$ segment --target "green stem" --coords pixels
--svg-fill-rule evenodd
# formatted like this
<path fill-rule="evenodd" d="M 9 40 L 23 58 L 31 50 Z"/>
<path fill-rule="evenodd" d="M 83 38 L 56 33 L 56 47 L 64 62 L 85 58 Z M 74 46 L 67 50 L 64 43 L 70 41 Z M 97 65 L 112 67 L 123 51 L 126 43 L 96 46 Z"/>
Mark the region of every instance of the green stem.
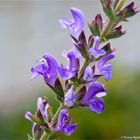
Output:
<path fill-rule="evenodd" d="M 50 127 L 52 127 L 58 117 L 60 111 L 63 107 L 63 104 L 60 104 L 60 106 L 57 110 L 55 114 L 50 123 Z M 53 132 L 47 134 L 47 132 L 45 130 L 41 138 L 41 140 L 48 140 L 53 133 Z"/>
<path fill-rule="evenodd" d="M 50 123 L 51 127 L 52 127 L 58 117 L 59 113 L 63 107 L 63 104 L 61 103 L 55 114 L 52 119 Z"/>
<path fill-rule="evenodd" d="M 109 19 L 106 26 L 102 32 L 101 33 L 100 38 L 100 42 L 102 42 L 102 40 L 106 35 L 112 27 L 113 23 L 114 25 L 114 20 L 111 18 L 109 18 Z M 117 5 L 117 6 L 114 11 L 114 14 L 116 14 L 122 7 L 125 1 L 126 0 L 120 0 L 118 4 Z"/>
<path fill-rule="evenodd" d="M 90 59 L 88 58 L 87 60 L 86 58 L 81 69 L 79 73 L 79 79 L 81 77 L 86 68 L 89 64 L 90 63 Z"/>
<path fill-rule="evenodd" d="M 105 36 L 113 24 L 114 23 L 112 19 L 110 18 L 108 21 L 107 25 L 106 26 L 102 32 L 100 36 L 100 40 L 102 41 L 102 40 Z M 89 64 L 90 63 L 90 59 L 88 58 L 86 59 L 85 60 L 85 61 L 79 73 L 79 79 L 81 77 L 86 68 Z"/>
<path fill-rule="evenodd" d="M 101 33 L 100 38 L 100 43 L 110 29 L 114 22 L 111 18 L 108 20 L 108 22 L 105 28 L 104 29 Z M 90 61 L 90 59 L 88 58 L 86 59 L 85 60 L 85 61 L 79 73 L 79 78 L 80 78 L 85 70 L 85 68 L 89 65 Z"/>
<path fill-rule="evenodd" d="M 108 33 L 114 22 L 111 18 L 110 18 L 107 23 L 106 27 L 104 29 L 101 33 L 100 38 L 100 42 L 102 42 L 102 40 L 106 35 Z"/>
<path fill-rule="evenodd" d="M 126 0 L 120 0 L 119 3 L 118 3 L 116 8 L 115 9 L 115 13 L 116 13 L 120 10 L 123 5 L 125 1 Z"/>
<path fill-rule="evenodd" d="M 41 139 L 42 140 L 48 140 L 51 135 L 46 133 L 46 131 L 44 131 L 42 136 Z"/>
<path fill-rule="evenodd" d="M 109 18 L 109 19 L 106 26 L 105 27 L 101 33 L 100 38 L 100 42 L 102 42 L 102 41 L 106 35 L 110 30 L 114 22 L 115 21 L 111 18 Z M 56 112 L 50 123 L 50 127 L 52 127 L 56 121 L 56 120 L 58 117 L 60 111 L 63 107 L 63 104 L 60 104 L 60 106 Z M 77 78 L 81 78 L 81 77 L 86 68 L 90 63 L 90 59 L 88 58 L 86 59 L 85 60 L 81 69 L 79 73 L 79 77 Z M 115 10 L 114 9 L 114 13 L 116 13 L 120 10 L 123 5 L 125 1 L 126 0 L 120 0 Z M 41 138 L 41 140 L 48 140 L 53 133 L 53 132 L 47 134 L 47 133 L 45 130 Z M 71 87 L 75 90 L 76 88 L 75 86 Z"/>

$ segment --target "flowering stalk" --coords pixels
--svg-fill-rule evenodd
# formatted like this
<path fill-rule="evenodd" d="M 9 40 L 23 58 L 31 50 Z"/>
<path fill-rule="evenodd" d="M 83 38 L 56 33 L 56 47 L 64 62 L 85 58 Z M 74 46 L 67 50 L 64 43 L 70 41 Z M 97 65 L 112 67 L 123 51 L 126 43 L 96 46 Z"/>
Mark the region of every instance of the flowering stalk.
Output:
<path fill-rule="evenodd" d="M 109 31 L 112 26 L 114 22 L 114 17 L 113 19 L 111 15 L 108 20 L 108 22 L 106 26 L 102 32 L 101 33 L 100 38 L 101 42 L 102 40 L 106 35 L 108 31 L 109 33 Z M 122 7 L 125 1 L 126 0 L 120 0 L 117 5 L 113 12 L 114 12 L 114 14 L 118 12 Z"/>
<path fill-rule="evenodd" d="M 37 140 L 45 140 L 49 139 L 52 134 L 57 133 L 64 133 L 69 136 L 74 132 L 77 126 L 74 122 L 71 121 L 71 117 L 68 112 L 71 108 L 79 108 L 88 107 L 90 111 L 94 112 L 98 114 L 102 113 L 104 109 L 104 101 L 103 97 L 107 95 L 107 91 L 102 83 L 97 82 L 100 77 L 102 77 L 107 81 L 111 79 L 112 75 L 112 65 L 107 62 L 115 57 L 114 50 L 109 43 L 99 48 L 102 44 L 101 43 L 117 38 L 125 34 L 125 31 L 122 31 L 122 26 L 117 25 L 123 21 L 127 21 L 128 18 L 135 15 L 138 12 L 134 6 L 134 2 L 130 3 L 130 4 L 123 8 L 125 0 L 100 0 L 104 12 L 108 18 L 107 22 L 103 21 L 102 17 L 99 13 L 89 25 L 91 33 L 87 41 L 84 31 L 85 19 L 83 12 L 76 8 L 71 8 L 70 10 L 73 18 L 63 18 L 59 20 L 61 27 L 69 29 L 71 38 L 75 47 L 68 51 L 64 51 L 63 55 L 69 62 L 67 67 L 58 64 L 54 57 L 49 54 L 43 55 L 43 59 L 41 59 L 39 64 L 31 69 L 32 74 L 32 78 L 36 78 L 40 75 L 43 76 L 45 83 L 53 90 L 56 95 L 57 99 L 60 103 L 60 106 L 54 115 L 46 97 L 43 99 L 39 96 L 37 103 L 37 109 L 35 114 L 26 111 L 25 118 L 33 122 L 32 133 L 32 139 Z M 85 60 L 81 68 L 80 62 L 82 56 Z M 60 81 L 60 77 L 65 81 L 63 86 Z"/>
<path fill-rule="evenodd" d="M 85 59 L 85 60 L 81 69 L 79 73 L 79 79 L 81 77 L 83 72 L 84 72 L 86 67 L 88 66 L 90 62 L 89 58 Z"/>
<path fill-rule="evenodd" d="M 109 18 L 108 23 L 107 22 L 106 26 L 101 33 L 100 37 L 100 41 L 102 41 L 102 40 L 106 35 L 106 34 L 110 29 L 112 26 L 114 22 L 115 21 L 111 19 L 113 18 Z M 114 11 L 116 13 L 120 10 L 123 5 L 125 1 L 126 0 L 120 0 L 118 3 L 118 4 Z M 83 73 L 85 69 L 89 64 L 89 62 L 90 64 L 89 59 L 86 59 L 82 67 L 79 75 L 81 75 L 81 73 Z"/>
<path fill-rule="evenodd" d="M 119 11 L 123 5 L 126 0 L 120 0 L 117 5 L 115 9 L 115 13 Z"/>

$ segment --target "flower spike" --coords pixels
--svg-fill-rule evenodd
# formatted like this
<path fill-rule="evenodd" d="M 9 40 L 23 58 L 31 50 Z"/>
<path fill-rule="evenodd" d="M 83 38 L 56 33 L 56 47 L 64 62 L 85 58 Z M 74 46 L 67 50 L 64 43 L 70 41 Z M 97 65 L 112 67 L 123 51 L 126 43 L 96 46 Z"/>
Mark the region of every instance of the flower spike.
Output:
<path fill-rule="evenodd" d="M 73 45 L 73 48 L 68 51 L 63 51 L 63 56 L 68 60 L 68 64 L 66 67 L 62 65 L 58 65 L 54 57 L 48 54 L 43 55 L 43 59 L 41 59 L 37 65 L 31 69 L 33 79 L 41 75 L 44 79 L 45 83 L 55 92 L 57 101 L 59 102 L 60 106 L 54 115 L 46 97 L 43 98 L 39 97 L 37 101 L 37 108 L 35 114 L 28 112 L 25 113 L 25 118 L 33 123 L 32 130 L 32 136 L 34 137 L 29 137 L 29 139 L 37 140 L 41 139 L 42 140 L 49 139 L 52 134 L 63 133 L 68 136 L 72 134 L 76 129 L 77 125 L 71 121 L 71 117 L 69 114 L 69 110 L 76 108 L 82 109 L 82 108 L 86 107 L 92 112 L 99 114 L 103 112 L 104 108 L 104 98 L 107 94 L 107 91 L 102 83 L 97 82 L 102 76 L 105 80 L 105 82 L 111 79 L 112 75 L 112 65 L 107 63 L 115 57 L 114 53 L 115 49 L 111 47 L 110 39 L 115 39 L 122 36 L 126 33 L 120 24 L 123 21 L 127 21 L 128 18 L 135 15 L 138 12 L 133 2 L 124 7 L 123 6 L 125 0 L 100 0 L 103 10 L 108 19 L 105 22 L 101 14 L 96 14 L 95 18 L 89 24 L 90 33 L 87 39 L 84 29 L 85 23 L 85 17 L 82 11 L 73 7 L 69 9 L 73 18 L 63 18 L 58 21 L 63 28 L 67 28 L 69 30 Z"/>

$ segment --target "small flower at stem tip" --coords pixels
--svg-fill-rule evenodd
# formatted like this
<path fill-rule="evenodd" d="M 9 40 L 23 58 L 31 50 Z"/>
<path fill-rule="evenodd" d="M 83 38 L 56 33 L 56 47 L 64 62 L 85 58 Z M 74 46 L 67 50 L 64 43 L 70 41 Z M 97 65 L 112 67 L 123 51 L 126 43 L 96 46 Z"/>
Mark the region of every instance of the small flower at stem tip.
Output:
<path fill-rule="evenodd" d="M 72 7 L 70 10 L 73 17 L 74 18 L 63 18 L 59 20 L 59 22 L 62 28 L 68 28 L 70 31 L 71 35 L 76 36 L 74 37 L 78 37 L 83 30 L 85 22 L 85 17 L 83 13 L 83 12 L 76 8 Z"/>

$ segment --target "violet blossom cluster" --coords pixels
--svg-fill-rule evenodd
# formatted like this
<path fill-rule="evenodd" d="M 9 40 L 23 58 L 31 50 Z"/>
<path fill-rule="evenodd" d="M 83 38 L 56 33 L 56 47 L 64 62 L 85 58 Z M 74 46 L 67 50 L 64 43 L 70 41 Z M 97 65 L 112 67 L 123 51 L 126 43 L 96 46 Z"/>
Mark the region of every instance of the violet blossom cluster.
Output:
<path fill-rule="evenodd" d="M 138 12 L 134 6 L 134 2 L 130 3 L 126 7 L 122 8 L 124 0 L 100 0 L 104 11 L 108 18 L 107 22 L 103 20 L 101 14 L 97 14 L 93 21 L 89 24 L 89 28 L 91 32 L 87 40 L 84 30 L 85 23 L 85 17 L 82 11 L 73 7 L 69 9 L 73 18 L 63 18 L 59 20 L 61 27 L 69 30 L 69 33 L 72 40 L 73 46 L 70 50 L 63 52 L 63 56 L 68 60 L 68 65 L 66 66 L 59 64 L 53 56 L 49 54 L 44 54 L 42 58 L 36 66 L 32 67 L 31 71 L 32 73 L 32 79 L 33 79 L 41 75 L 44 79 L 45 84 L 49 86 L 55 93 L 57 98 L 60 102 L 60 107 L 54 116 L 52 110 L 46 97 L 43 99 L 39 96 L 37 103 L 37 109 L 35 114 L 26 111 L 25 118 L 33 122 L 32 133 L 34 139 L 45 139 L 46 135 L 46 139 L 53 133 L 65 133 L 66 135 L 70 135 L 76 130 L 77 124 L 71 121 L 71 117 L 69 113 L 69 109 L 76 108 L 81 108 L 87 107 L 91 111 L 98 114 L 102 113 L 104 109 L 104 98 L 107 94 L 107 91 L 102 83 L 97 80 L 103 77 L 105 81 L 109 81 L 112 76 L 112 66 L 110 62 L 115 56 L 114 51 L 116 49 L 112 48 L 108 40 L 120 37 L 126 33 L 125 31 L 122 31 L 122 26 L 118 24 L 123 21 L 127 21 L 128 18 L 136 14 Z M 59 80 L 64 79 L 64 85 L 62 85 L 62 81 Z M 82 59 L 85 60 L 82 66 Z"/>

